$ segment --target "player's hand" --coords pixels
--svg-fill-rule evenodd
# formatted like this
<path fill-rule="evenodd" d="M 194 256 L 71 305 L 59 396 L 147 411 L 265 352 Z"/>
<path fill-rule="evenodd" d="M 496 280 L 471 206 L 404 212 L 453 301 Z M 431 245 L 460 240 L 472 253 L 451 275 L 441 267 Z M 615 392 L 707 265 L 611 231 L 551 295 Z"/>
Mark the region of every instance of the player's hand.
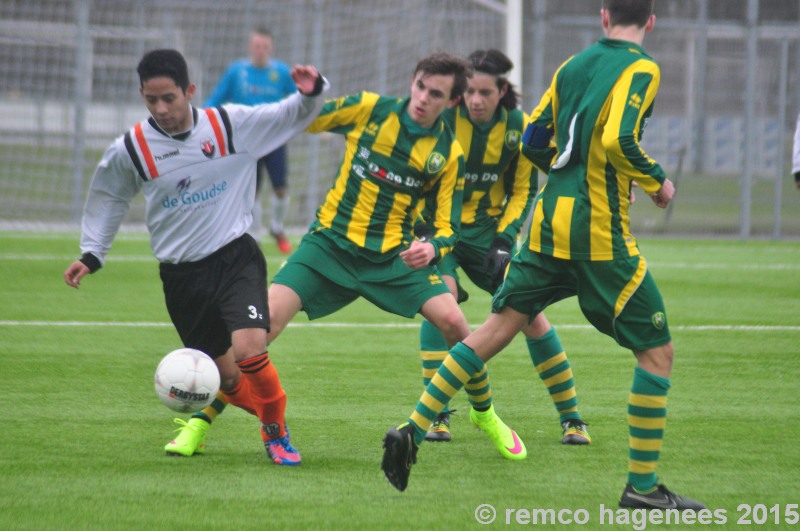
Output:
<path fill-rule="evenodd" d="M 504 277 L 506 269 L 511 259 L 511 245 L 505 239 L 497 237 L 493 242 L 483 261 L 483 268 L 490 280 L 493 286 L 498 286 L 502 281 Z"/>
<path fill-rule="evenodd" d="M 66 270 L 63 274 L 66 284 L 77 289 L 79 287 L 81 279 L 91 272 L 88 267 L 80 261 L 74 261 Z"/>
<path fill-rule="evenodd" d="M 317 93 L 317 83 L 320 83 L 320 91 L 322 81 L 319 73 L 314 66 L 306 65 L 295 65 L 290 74 L 299 92 L 305 95 L 313 95 Z"/>
<path fill-rule="evenodd" d="M 429 265 L 434 258 L 436 253 L 435 249 L 432 243 L 418 240 L 414 240 L 409 247 L 409 248 L 401 252 L 399 256 L 407 266 L 413 269 L 418 269 Z"/>
<path fill-rule="evenodd" d="M 668 179 L 665 180 L 660 189 L 655 193 L 651 195 L 653 202 L 660 208 L 666 208 L 674 196 L 675 190 L 673 183 Z"/>

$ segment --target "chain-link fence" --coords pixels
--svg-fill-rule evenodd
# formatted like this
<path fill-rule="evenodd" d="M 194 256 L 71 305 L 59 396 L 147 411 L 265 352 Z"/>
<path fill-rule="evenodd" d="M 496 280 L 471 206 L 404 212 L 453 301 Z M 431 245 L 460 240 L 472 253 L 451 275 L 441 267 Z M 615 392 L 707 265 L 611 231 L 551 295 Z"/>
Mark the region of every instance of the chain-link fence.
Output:
<path fill-rule="evenodd" d="M 147 114 L 138 92 L 135 67 L 143 52 L 156 47 L 178 47 L 188 59 L 192 79 L 199 86 L 194 102 L 201 105 L 230 61 L 245 56 L 248 33 L 254 26 L 267 26 L 275 36 L 275 57 L 289 63 L 315 64 L 332 81 L 332 96 L 367 90 L 405 97 L 416 60 L 430 52 L 444 50 L 465 54 L 477 48 L 505 48 L 506 4 L 496 0 L 150 0 L 6 0 L 0 4 L 0 205 L 1 226 L 38 226 L 76 228 L 88 182 L 101 152 L 109 142 Z M 635 231 L 671 234 L 800 237 L 800 196 L 788 174 L 792 134 L 800 103 L 800 2 L 785 0 L 656 0 L 657 25 L 643 44 L 662 66 L 662 86 L 642 144 L 664 166 L 679 188 L 673 207 L 664 212 L 643 201 L 634 205 Z M 523 109 L 532 110 L 559 63 L 600 37 L 599 0 L 524 0 L 523 4 L 522 81 Z M 287 224 L 300 230 L 308 226 L 341 158 L 342 143 L 338 137 L 304 134 L 289 142 L 289 184 L 293 204 Z M 142 198 L 137 199 L 126 221 L 139 224 L 143 218 Z"/>

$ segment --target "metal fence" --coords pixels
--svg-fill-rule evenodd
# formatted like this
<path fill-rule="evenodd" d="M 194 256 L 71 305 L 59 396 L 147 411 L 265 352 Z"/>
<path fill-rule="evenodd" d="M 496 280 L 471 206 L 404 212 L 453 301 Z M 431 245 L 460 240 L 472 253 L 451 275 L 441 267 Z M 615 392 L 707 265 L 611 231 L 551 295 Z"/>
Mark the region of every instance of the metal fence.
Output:
<path fill-rule="evenodd" d="M 145 115 L 134 67 L 147 49 L 166 46 L 179 48 L 189 60 L 190 74 L 199 87 L 195 102 L 202 103 L 229 62 L 245 55 L 247 34 L 256 24 L 270 27 L 276 44 L 275 56 L 288 63 L 315 63 L 332 82 L 332 96 L 366 90 L 405 97 L 415 61 L 429 52 L 443 50 L 465 54 L 477 48 L 506 47 L 506 4 L 495 0 L 138 0 L 6 0 L 0 4 L 0 188 L 0 227 L 76 228 L 89 179 L 103 148 Z M 679 188 L 673 208 L 664 212 L 643 201 L 633 205 L 636 232 L 745 237 L 800 238 L 800 196 L 788 174 L 792 132 L 800 105 L 800 3 L 795 0 L 656 0 L 657 25 L 644 44 L 662 67 L 662 86 L 642 144 L 664 166 Z M 522 108 L 532 110 L 559 63 L 600 37 L 599 0 L 524 0 L 522 12 Z M 323 135 L 302 135 L 290 142 L 290 186 L 293 207 L 287 222 L 299 230 L 308 226 L 341 158 L 341 139 Z M 143 204 L 139 197 L 126 220 L 135 224 L 143 221 Z"/>

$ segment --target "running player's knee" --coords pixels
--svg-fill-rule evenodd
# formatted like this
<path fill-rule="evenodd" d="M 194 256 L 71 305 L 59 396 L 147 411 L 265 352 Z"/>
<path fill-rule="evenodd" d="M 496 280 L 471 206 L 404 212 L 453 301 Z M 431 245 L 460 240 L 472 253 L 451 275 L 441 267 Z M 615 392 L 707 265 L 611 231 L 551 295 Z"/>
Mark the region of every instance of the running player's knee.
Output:
<path fill-rule="evenodd" d="M 464 339 L 469 333 L 469 327 L 464 314 L 460 311 L 449 312 L 439 320 L 438 325 L 440 331 L 450 346 Z"/>
<path fill-rule="evenodd" d="M 669 377 L 673 365 L 674 355 L 674 350 L 672 342 L 667 343 L 667 344 L 639 351 L 634 351 L 641 368 L 660 376 Z"/>
<path fill-rule="evenodd" d="M 241 377 L 241 373 L 237 366 L 237 370 L 235 373 L 227 374 L 220 373 L 220 389 L 223 391 L 230 391 L 235 388 L 238 384 Z"/>

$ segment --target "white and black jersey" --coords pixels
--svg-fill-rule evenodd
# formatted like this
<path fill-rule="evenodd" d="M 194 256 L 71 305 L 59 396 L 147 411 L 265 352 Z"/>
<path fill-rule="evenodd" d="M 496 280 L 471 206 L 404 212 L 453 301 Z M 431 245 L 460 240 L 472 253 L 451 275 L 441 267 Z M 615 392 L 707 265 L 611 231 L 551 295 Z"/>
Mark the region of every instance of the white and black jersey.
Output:
<path fill-rule="evenodd" d="M 210 109 L 192 109 L 194 126 L 185 134 L 171 136 L 164 133 L 151 117 L 137 124 L 108 148 L 97 167 L 88 192 L 82 225 L 81 252 L 95 255 L 102 264 L 134 196 L 141 190 L 146 199 L 146 222 L 154 255 L 162 263 L 192 262 L 204 258 L 245 233 L 251 223 L 256 187 L 256 161 L 285 143 L 308 126 L 321 109 L 323 98 L 304 96 L 297 93 L 277 103 L 249 106 L 232 104 Z"/>

